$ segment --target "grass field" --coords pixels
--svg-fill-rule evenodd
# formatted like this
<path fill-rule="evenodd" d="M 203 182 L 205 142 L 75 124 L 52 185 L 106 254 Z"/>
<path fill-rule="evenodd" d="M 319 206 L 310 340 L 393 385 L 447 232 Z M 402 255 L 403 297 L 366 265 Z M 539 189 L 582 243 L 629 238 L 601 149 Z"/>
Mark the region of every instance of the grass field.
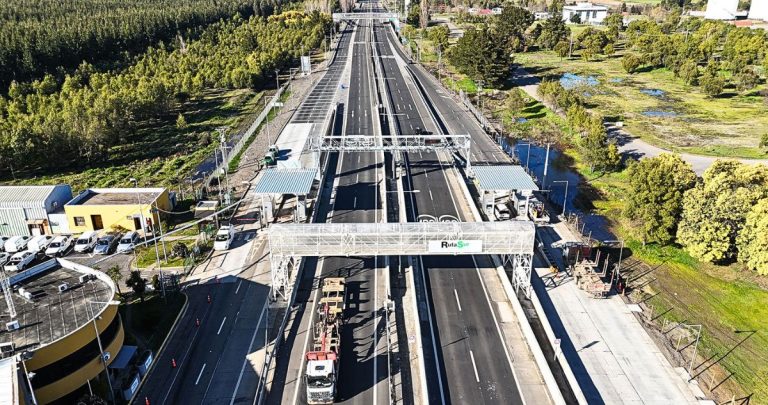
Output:
<path fill-rule="evenodd" d="M 140 186 L 167 187 L 177 185 L 219 145 L 214 129 L 221 126 L 226 126 L 234 132 L 250 124 L 249 118 L 255 117 L 261 109 L 263 93 L 250 90 L 237 90 L 229 91 L 218 90 L 210 91 L 202 98 L 188 101 L 177 111 L 170 113 L 161 120 L 147 122 L 122 145 L 111 149 L 109 162 L 100 166 L 73 172 L 21 177 L 8 183 L 27 184 L 46 184 L 65 183 L 71 185 L 75 194 L 89 187 L 110 187 L 129 186 L 131 177 L 138 179 Z M 181 129 L 176 127 L 176 117 L 180 111 L 184 111 L 187 127 Z"/>
<path fill-rule="evenodd" d="M 627 130 L 653 144 L 677 151 L 727 157 L 765 158 L 768 153 L 758 148 L 759 139 L 768 129 L 768 108 L 755 90 L 747 94 L 737 94 L 734 89 L 726 89 L 723 95 L 710 99 L 695 86 L 688 86 L 666 69 L 660 69 L 630 75 L 623 71 L 620 54 L 599 61 L 587 62 L 580 59 L 562 59 L 550 51 L 518 54 L 515 60 L 534 73 L 546 77 L 559 77 L 565 73 L 596 77 L 600 85 L 582 89 L 588 94 L 587 101 L 592 109 L 602 114 L 609 120 L 622 120 Z M 649 117 L 642 113 L 657 112 L 676 115 L 669 117 Z M 649 95 L 642 91 L 661 90 L 664 94 L 660 96 Z"/>

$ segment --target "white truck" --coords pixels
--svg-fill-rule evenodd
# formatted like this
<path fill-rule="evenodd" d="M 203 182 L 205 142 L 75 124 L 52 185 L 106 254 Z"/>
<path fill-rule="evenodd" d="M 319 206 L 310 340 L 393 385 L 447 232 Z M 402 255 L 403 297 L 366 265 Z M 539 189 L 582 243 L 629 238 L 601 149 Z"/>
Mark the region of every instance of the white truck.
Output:
<path fill-rule="evenodd" d="M 345 304 L 345 282 L 344 278 L 329 277 L 324 279 L 321 289 L 321 297 L 317 305 L 316 319 L 313 330 L 312 350 L 306 353 L 307 362 L 305 376 L 307 403 L 313 405 L 334 403 L 337 387 L 341 327 L 343 323 L 343 315 Z"/>

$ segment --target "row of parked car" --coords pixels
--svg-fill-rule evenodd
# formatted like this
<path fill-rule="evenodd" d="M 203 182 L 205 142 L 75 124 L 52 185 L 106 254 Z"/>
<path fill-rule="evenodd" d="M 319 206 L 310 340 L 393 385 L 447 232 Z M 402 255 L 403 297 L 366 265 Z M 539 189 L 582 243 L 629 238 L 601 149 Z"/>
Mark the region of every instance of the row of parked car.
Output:
<path fill-rule="evenodd" d="M 140 239 L 138 232 L 132 231 L 122 234 L 106 234 L 101 236 L 95 231 L 88 231 L 76 237 L 69 235 L 49 236 L 51 235 L 0 237 L 0 266 L 7 271 L 20 271 L 26 269 L 36 258 L 44 256 L 53 257 L 62 257 L 73 251 L 80 253 L 86 253 L 91 252 L 104 255 L 115 253 L 123 253 L 132 251 Z"/>

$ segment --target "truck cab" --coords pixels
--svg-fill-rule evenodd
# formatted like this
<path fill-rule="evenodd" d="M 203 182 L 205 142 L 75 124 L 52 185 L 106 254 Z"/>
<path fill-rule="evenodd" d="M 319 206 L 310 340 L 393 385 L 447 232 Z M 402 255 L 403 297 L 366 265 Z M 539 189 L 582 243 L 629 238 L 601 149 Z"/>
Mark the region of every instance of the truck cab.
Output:
<path fill-rule="evenodd" d="M 263 165 L 266 166 L 272 166 L 276 164 L 278 159 L 279 153 L 279 148 L 275 145 L 270 145 L 268 151 L 264 154 Z"/>
<path fill-rule="evenodd" d="M 314 356 L 315 360 L 308 359 L 312 353 L 308 353 L 308 358 L 306 374 L 307 400 L 307 404 L 333 404 L 336 390 L 336 374 L 335 361 L 330 359 L 319 360 L 320 356 Z"/>

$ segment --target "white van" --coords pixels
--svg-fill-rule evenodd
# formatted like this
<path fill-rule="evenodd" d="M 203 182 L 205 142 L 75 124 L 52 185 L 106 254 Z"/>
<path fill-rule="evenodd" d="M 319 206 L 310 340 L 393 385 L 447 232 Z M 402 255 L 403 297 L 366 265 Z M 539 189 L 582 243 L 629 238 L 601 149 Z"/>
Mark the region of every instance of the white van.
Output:
<path fill-rule="evenodd" d="M 135 247 L 135 246 L 139 241 L 139 237 L 138 233 L 134 231 L 131 231 L 122 236 L 117 247 L 117 253 L 121 253 L 128 252 L 132 251 Z"/>
<path fill-rule="evenodd" d="M 80 253 L 84 253 L 92 250 L 95 246 L 98 239 L 98 233 L 95 231 L 87 231 L 80 235 L 77 239 L 74 247 L 74 251 Z"/>
<path fill-rule="evenodd" d="M 509 220 L 511 216 L 510 213 L 509 208 L 504 204 L 500 203 L 495 205 L 494 210 L 495 215 L 496 219 L 501 221 L 504 220 Z"/>
<path fill-rule="evenodd" d="M 29 236 L 13 236 L 6 241 L 4 245 L 4 251 L 11 253 L 20 252 L 26 249 L 28 242 L 30 238 Z"/>
<path fill-rule="evenodd" d="M 234 227 L 230 225 L 223 225 L 217 232 L 214 240 L 213 249 L 218 251 L 223 250 L 228 250 L 234 237 Z"/>
<path fill-rule="evenodd" d="M 16 253 L 12 256 L 4 267 L 5 271 L 21 271 L 25 269 L 35 258 L 35 254 L 31 252 L 26 251 Z"/>
<path fill-rule="evenodd" d="M 28 250 L 34 253 L 41 253 L 45 251 L 54 238 L 49 235 L 39 235 L 31 238 L 27 246 Z"/>
<path fill-rule="evenodd" d="M 45 251 L 45 255 L 52 257 L 59 257 L 64 256 L 68 252 L 72 245 L 73 240 L 70 236 L 62 235 L 54 238 L 50 243 Z"/>

